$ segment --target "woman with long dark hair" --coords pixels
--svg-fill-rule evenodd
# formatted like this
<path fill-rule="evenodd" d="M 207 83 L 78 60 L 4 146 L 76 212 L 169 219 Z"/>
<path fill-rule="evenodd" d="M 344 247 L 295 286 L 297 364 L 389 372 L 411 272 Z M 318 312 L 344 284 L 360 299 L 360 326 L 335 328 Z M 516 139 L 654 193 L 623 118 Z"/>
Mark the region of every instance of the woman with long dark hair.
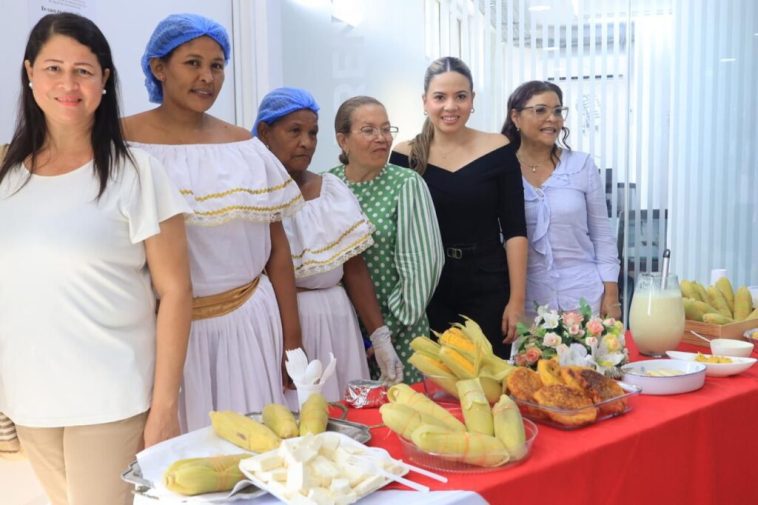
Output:
<path fill-rule="evenodd" d="M 555 310 L 577 310 L 581 298 L 587 299 L 594 313 L 619 319 L 621 314 L 618 293 L 619 264 L 616 241 L 609 224 L 603 184 L 590 154 L 570 150 L 566 142 L 569 134 L 564 122 L 568 109 L 563 104 L 563 93 L 556 84 L 545 81 L 529 81 L 518 87 L 509 98 L 506 118 L 502 131 L 516 149 L 524 185 L 525 209 L 529 241 L 526 300 L 526 310 L 529 315 L 536 315 L 536 305 L 546 305 Z"/>
<path fill-rule="evenodd" d="M 496 354 L 504 358 L 509 358 L 509 344 L 515 338 L 516 326 L 523 313 L 526 259 L 526 229 L 524 221 L 523 190 L 513 149 L 502 135 L 475 130 L 465 125 L 474 109 L 473 81 L 470 71 L 462 60 L 452 57 L 444 57 L 433 62 L 427 69 L 424 80 L 423 106 L 427 117 L 421 132 L 411 140 L 396 145 L 389 162 L 417 170 L 428 186 L 434 203 L 446 256 L 442 277 L 427 310 L 432 330 L 442 332 L 463 315 L 470 317 L 479 324 L 490 341 Z"/>
<path fill-rule="evenodd" d="M 16 130 L 0 170 L 0 301 L 0 409 L 17 424 L 18 436 L 52 504 L 128 504 L 133 496 L 119 475 L 142 447 L 179 434 L 177 404 L 190 320 L 191 294 L 183 214 L 188 209 L 156 159 L 125 145 L 119 124 L 117 75 L 106 38 L 90 20 L 74 14 L 56 14 L 43 17 L 31 30 L 21 72 L 22 92 Z M 156 317 L 156 293 L 161 302 Z"/>

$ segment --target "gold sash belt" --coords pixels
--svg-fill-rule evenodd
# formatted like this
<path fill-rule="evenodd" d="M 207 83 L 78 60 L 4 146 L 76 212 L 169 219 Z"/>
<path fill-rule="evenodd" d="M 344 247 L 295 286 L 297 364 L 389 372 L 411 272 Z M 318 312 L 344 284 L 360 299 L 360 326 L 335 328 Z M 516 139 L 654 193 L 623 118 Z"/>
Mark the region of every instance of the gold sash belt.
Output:
<path fill-rule="evenodd" d="M 260 275 L 250 282 L 242 286 L 217 294 L 201 297 L 197 297 L 193 298 L 192 309 L 192 320 L 197 320 L 218 317 L 229 313 L 235 310 L 244 304 L 253 294 L 260 280 Z"/>

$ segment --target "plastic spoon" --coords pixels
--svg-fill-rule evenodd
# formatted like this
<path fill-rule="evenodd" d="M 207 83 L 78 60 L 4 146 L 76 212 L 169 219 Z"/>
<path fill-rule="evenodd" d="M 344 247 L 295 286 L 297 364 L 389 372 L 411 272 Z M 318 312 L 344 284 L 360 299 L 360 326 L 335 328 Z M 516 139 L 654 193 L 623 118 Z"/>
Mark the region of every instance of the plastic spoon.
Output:
<path fill-rule="evenodd" d="M 687 330 L 691 333 L 697 337 L 709 343 L 711 342 L 711 340 L 704 336 L 692 330 Z"/>
<path fill-rule="evenodd" d="M 360 468 L 365 471 L 375 473 L 380 475 L 391 481 L 397 482 L 417 491 L 424 492 L 429 492 L 430 488 L 424 485 L 411 481 L 400 476 L 387 471 L 371 457 L 362 457 L 353 455 L 347 459 L 347 462 Z"/>

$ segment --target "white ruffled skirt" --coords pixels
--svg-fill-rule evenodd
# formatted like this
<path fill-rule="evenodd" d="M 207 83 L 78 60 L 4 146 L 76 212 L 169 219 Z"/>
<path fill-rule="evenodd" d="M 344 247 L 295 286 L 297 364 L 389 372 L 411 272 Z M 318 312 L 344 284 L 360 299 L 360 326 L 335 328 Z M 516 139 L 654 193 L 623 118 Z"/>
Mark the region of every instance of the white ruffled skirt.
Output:
<path fill-rule="evenodd" d="M 329 361 L 329 352 L 333 353 L 337 361 L 336 372 L 326 383 L 322 389 L 322 393 L 328 401 L 337 401 L 341 399 L 349 381 L 357 379 L 366 379 L 370 377 L 362 338 L 355 311 L 343 287 L 339 286 L 298 292 L 298 303 L 304 348 L 309 360 L 319 359 L 325 367 Z M 296 402 L 291 408 L 298 410 Z"/>
<path fill-rule="evenodd" d="M 180 421 L 183 432 L 194 430 L 211 424 L 208 414 L 210 410 L 231 410 L 243 413 L 262 410 L 267 403 L 273 402 L 284 403 L 281 369 L 281 361 L 283 350 L 283 337 L 279 310 L 271 282 L 263 274 L 253 296 L 242 306 L 233 312 L 219 317 L 193 321 L 190 333 L 188 350 L 184 370 L 184 379 L 180 399 Z"/>

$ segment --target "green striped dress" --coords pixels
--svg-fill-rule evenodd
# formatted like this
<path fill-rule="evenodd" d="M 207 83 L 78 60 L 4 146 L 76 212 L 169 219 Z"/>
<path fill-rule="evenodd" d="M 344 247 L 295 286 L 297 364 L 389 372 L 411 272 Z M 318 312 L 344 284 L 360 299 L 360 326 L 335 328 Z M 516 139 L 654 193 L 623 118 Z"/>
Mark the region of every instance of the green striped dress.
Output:
<path fill-rule="evenodd" d="M 363 253 L 374 285 L 384 319 L 393 336 L 394 345 L 404 365 L 404 382 L 409 383 L 418 382 L 421 378 L 420 373 L 406 361 L 411 356 L 410 341 L 418 335 L 429 335 L 429 326 L 425 311 L 439 280 L 444 261 L 444 254 L 434 207 L 427 186 L 421 177 L 412 170 L 389 164 L 373 180 L 357 183 L 346 180 L 344 166 L 335 167 L 329 171 L 345 182 L 360 202 L 363 211 L 376 228 L 373 236 L 375 244 Z"/>

